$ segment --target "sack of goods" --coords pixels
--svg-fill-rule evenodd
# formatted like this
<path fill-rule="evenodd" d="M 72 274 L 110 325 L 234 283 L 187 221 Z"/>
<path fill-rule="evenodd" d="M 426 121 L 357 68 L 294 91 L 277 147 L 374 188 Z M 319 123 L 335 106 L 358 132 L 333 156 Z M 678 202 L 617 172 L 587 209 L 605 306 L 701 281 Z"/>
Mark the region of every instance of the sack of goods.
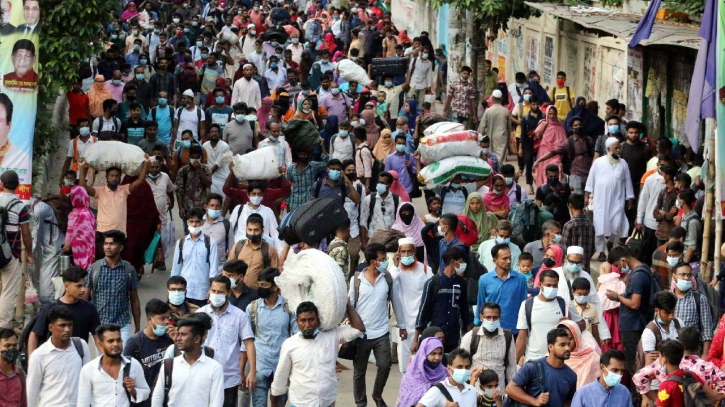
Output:
<path fill-rule="evenodd" d="M 122 142 L 118 141 L 103 141 L 99 140 L 86 148 L 82 156 L 90 167 L 97 171 L 105 171 L 110 168 L 120 168 L 123 173 L 128 175 L 135 176 L 139 174 L 142 165 L 145 160 L 145 153 L 140 147 Z"/>
<path fill-rule="evenodd" d="M 492 172 L 490 165 L 484 160 L 478 157 L 462 156 L 457 156 L 448 158 L 432 163 L 421 170 L 418 176 L 419 182 L 427 189 L 433 189 L 448 183 L 455 175 L 460 174 L 465 177 L 474 178 L 481 178 L 490 176 Z"/>
<path fill-rule="evenodd" d="M 304 241 L 306 244 L 317 244 L 324 238 L 334 234 L 339 226 L 347 219 L 347 213 L 340 199 L 326 198 L 319 198 L 310 201 L 290 212 L 282 220 L 278 228 L 280 238 L 286 242 L 290 246 Z"/>
<path fill-rule="evenodd" d="M 386 252 L 398 252 L 398 240 L 406 237 L 404 233 L 394 229 L 378 229 L 369 240 L 369 243 L 378 243 L 384 245 L 386 249 Z"/>
<path fill-rule="evenodd" d="M 448 133 L 439 133 L 423 137 L 420 141 L 419 150 L 424 161 L 431 162 L 439 161 L 449 157 L 462 156 L 478 156 L 480 151 L 478 141 L 480 134 L 474 131 L 459 131 Z"/>
<path fill-rule="evenodd" d="M 292 149 L 296 151 L 312 151 L 319 143 L 320 134 L 313 124 L 310 121 L 297 119 L 292 119 L 282 125 L 282 131 L 285 136 L 285 139 Z"/>
<path fill-rule="evenodd" d="M 464 131 L 465 127 L 463 124 L 455 122 L 439 122 L 431 125 L 423 131 L 425 136 L 430 136 L 436 134 L 449 133 L 453 132 Z"/>
<path fill-rule="evenodd" d="M 284 264 L 284 273 L 275 278 L 275 282 L 288 301 L 291 309 L 295 311 L 300 302 L 309 301 L 314 303 L 318 309 L 320 321 L 320 330 L 326 330 L 335 329 L 345 317 L 347 301 L 347 290 L 344 275 L 340 267 L 330 256 L 319 250 L 304 250 L 295 256 L 291 256 Z"/>
<path fill-rule="evenodd" d="M 278 168 L 280 164 L 276 146 L 268 146 L 242 155 L 234 155 L 233 160 L 234 165 L 233 170 L 234 174 L 238 179 L 255 180 L 266 180 L 276 178 L 280 176 Z"/>
<path fill-rule="evenodd" d="M 337 69 L 339 73 L 342 78 L 349 82 L 352 81 L 357 82 L 363 86 L 368 86 L 371 81 L 368 77 L 365 71 L 361 66 L 354 62 L 348 59 L 344 59 L 337 64 Z"/>

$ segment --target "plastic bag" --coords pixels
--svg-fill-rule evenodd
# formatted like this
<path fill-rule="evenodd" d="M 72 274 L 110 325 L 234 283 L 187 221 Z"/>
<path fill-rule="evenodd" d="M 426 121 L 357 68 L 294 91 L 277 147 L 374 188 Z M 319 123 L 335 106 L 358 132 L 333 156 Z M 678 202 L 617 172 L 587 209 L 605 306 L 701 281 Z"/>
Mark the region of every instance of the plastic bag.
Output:
<path fill-rule="evenodd" d="M 280 164 L 278 157 L 276 146 L 268 146 L 242 155 L 237 155 L 233 157 L 234 166 L 233 169 L 234 174 L 238 179 L 253 180 L 264 180 L 276 178 L 280 176 L 279 169 Z"/>
<path fill-rule="evenodd" d="M 139 174 L 142 165 L 145 160 L 145 153 L 140 147 L 118 141 L 102 141 L 100 140 L 87 147 L 84 151 L 82 156 L 90 167 L 97 171 L 105 171 L 112 167 L 120 168 L 123 173 L 128 175 L 135 176 Z"/>
<path fill-rule="evenodd" d="M 420 139 L 419 150 L 424 161 L 431 162 L 439 161 L 450 157 L 463 156 L 478 156 L 480 151 L 478 141 L 479 137 L 479 133 L 472 131 L 461 131 L 456 132 L 430 135 Z"/>
<path fill-rule="evenodd" d="M 371 81 L 368 77 L 364 69 L 360 66 L 354 62 L 348 59 L 344 59 L 337 64 L 337 69 L 339 73 L 342 78 L 349 82 L 352 81 L 358 82 L 361 86 L 368 86 Z"/>
<path fill-rule="evenodd" d="M 464 131 L 465 127 L 463 124 L 455 122 L 442 122 L 438 123 L 434 123 L 427 128 L 423 132 L 425 136 L 429 136 L 435 134 L 449 133 L 453 132 Z"/>
<path fill-rule="evenodd" d="M 152 239 L 148 247 L 144 253 L 144 264 L 151 264 L 154 262 L 155 254 L 156 250 L 161 238 L 161 234 L 157 232 Z"/>

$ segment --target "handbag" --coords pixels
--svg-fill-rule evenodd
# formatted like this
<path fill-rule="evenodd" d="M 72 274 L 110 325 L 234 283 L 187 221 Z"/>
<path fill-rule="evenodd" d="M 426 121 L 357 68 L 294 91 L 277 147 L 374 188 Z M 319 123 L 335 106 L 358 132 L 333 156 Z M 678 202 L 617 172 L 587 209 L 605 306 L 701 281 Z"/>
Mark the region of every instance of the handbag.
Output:
<path fill-rule="evenodd" d="M 158 245 L 161 238 L 161 233 L 156 232 L 153 237 L 148 247 L 144 253 L 144 264 L 151 264 L 154 262 L 155 254 Z"/>

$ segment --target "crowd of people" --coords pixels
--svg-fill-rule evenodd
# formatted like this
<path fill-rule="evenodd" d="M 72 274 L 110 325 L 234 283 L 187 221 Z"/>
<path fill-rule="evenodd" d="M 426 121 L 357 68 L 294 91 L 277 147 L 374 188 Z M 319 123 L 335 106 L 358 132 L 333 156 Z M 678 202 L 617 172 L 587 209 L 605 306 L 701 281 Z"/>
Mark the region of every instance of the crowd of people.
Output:
<path fill-rule="evenodd" d="M 412 38 L 394 25 L 383 3 L 357 2 L 345 7 L 321 1 L 277 4 L 267 1 L 146 1 L 126 4 L 102 25 L 106 51 L 81 62 L 77 84 L 68 93 L 70 136 L 57 196 L 36 200 L 29 206 L 14 198 L 19 176 L 10 170 L 0 175 L 8 261 L 0 255 L 0 406 L 268 406 L 327 407 L 337 405 L 500 407 L 506 403 L 536 406 L 685 406 L 694 396 L 715 405 L 725 398 L 723 342 L 725 332 L 717 286 L 725 274 L 704 282 L 700 272 L 704 187 L 701 175 L 702 158 L 674 139 L 648 136 L 645 124 L 626 119 L 626 105 L 607 100 L 602 121 L 597 101 L 577 97 L 561 71 L 552 90 L 542 86 L 537 72 L 515 74 L 515 83 L 507 84 L 488 60 L 477 89 L 467 66 L 448 84 L 445 47 L 434 47 L 426 32 Z M 349 288 L 344 325 L 320 331 L 320 303 L 304 302 L 292 309 L 276 282 L 288 258 L 303 250 L 325 251 L 340 267 Z M 417 149 L 425 127 L 439 121 L 454 121 L 479 134 L 480 157 L 492 168 L 492 176 L 474 179 L 457 176 L 431 190 L 421 191 L 418 173 L 426 165 Z M 341 199 L 347 215 L 333 235 L 288 246 L 277 231 L 283 216 L 316 198 Z M 84 150 L 99 140 L 115 140 L 139 146 L 147 155 L 136 177 L 118 168 L 95 171 L 82 159 Z M 22 246 L 33 249 L 26 257 L 42 306 L 21 336 L 11 325 L 21 274 Z M 243 155 L 266 146 L 278 149 L 279 177 L 271 180 L 237 179 L 228 154 Z M 282 129 L 292 119 L 311 121 L 320 136 L 314 149 L 291 149 Z M 142 310 L 138 289 L 147 266 L 168 273 L 167 297 L 148 301 Z M 338 398 L 338 349 L 342 343 L 353 368 L 353 401 Z M 361 66 L 372 81 L 365 85 L 342 78 L 336 64 L 347 59 Z M 403 375 L 396 401 L 382 399 L 394 363 Z M 377 370 L 369 402 L 365 372 L 372 353 Z M 402 71 L 380 71 L 402 61 Z M 60 271 L 63 255 L 72 265 Z M 393 235 L 384 245 L 375 237 Z M 184 231 L 174 229 L 177 216 Z"/>

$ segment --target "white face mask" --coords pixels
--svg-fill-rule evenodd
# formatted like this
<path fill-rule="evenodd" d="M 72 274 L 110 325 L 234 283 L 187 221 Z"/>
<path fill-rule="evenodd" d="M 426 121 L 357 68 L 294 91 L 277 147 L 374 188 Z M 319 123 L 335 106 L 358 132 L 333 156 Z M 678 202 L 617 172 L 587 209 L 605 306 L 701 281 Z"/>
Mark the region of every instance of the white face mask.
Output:
<path fill-rule="evenodd" d="M 210 294 L 209 298 L 210 302 L 213 307 L 220 307 L 224 305 L 226 301 L 226 296 L 223 294 Z"/>
<path fill-rule="evenodd" d="M 252 204 L 256 206 L 260 205 L 263 199 L 263 197 L 261 196 L 252 196 L 248 198 Z"/>
<path fill-rule="evenodd" d="M 191 226 L 192 225 L 187 225 L 189 233 L 192 235 L 196 235 L 201 232 L 201 227 Z"/>

